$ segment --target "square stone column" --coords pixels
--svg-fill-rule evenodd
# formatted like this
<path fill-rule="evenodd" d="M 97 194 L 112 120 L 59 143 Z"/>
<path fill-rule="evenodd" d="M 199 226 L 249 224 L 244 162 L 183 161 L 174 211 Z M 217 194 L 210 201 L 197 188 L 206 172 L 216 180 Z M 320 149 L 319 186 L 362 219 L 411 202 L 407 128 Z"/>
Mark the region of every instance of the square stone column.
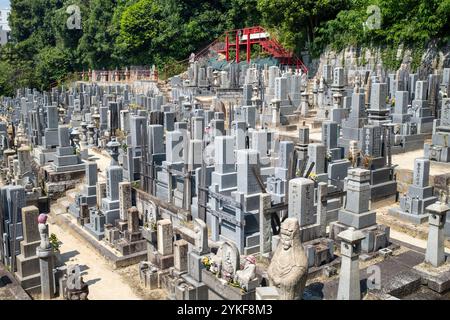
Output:
<path fill-rule="evenodd" d="M 188 242 L 182 239 L 174 242 L 174 265 L 175 269 L 179 272 L 187 272 L 188 268 Z"/>
<path fill-rule="evenodd" d="M 262 194 L 260 198 L 259 221 L 259 225 L 260 235 L 259 239 L 260 243 L 260 254 L 262 255 L 269 254 L 271 250 L 272 246 L 271 214 L 266 213 L 265 210 L 270 209 L 271 205 L 271 194 Z"/>
<path fill-rule="evenodd" d="M 429 214 L 429 229 L 425 259 L 425 261 L 435 267 L 439 267 L 441 265 L 445 263 L 444 240 L 444 227 L 446 220 L 446 216 L 450 209 L 446 204 L 440 202 L 436 202 L 426 208 Z"/>
<path fill-rule="evenodd" d="M 300 177 L 301 178 L 296 178 L 289 181 L 289 190 L 288 209 L 289 217 L 298 219 L 300 227 L 310 225 L 316 222 L 314 203 L 314 181 L 306 178 Z"/>
<path fill-rule="evenodd" d="M 164 256 L 173 254 L 173 242 L 172 244 L 173 236 L 173 232 L 172 225 L 171 221 L 167 219 L 162 219 L 164 220 L 159 220 L 157 223 L 157 247 L 158 253 L 159 253 Z"/>
<path fill-rule="evenodd" d="M 131 208 L 132 202 L 131 195 L 132 191 L 131 184 L 130 182 L 119 182 L 118 187 L 119 185 L 119 204 L 120 220 L 122 221 L 126 221 L 127 219 L 128 209 Z"/>
<path fill-rule="evenodd" d="M 20 254 L 16 256 L 16 263 L 17 269 L 16 276 L 21 286 L 26 290 L 41 286 L 40 285 L 40 268 L 39 259 L 36 254 L 36 249 L 40 243 L 40 237 L 38 229 L 38 221 L 39 211 L 37 207 L 33 206 L 28 206 L 21 209 L 22 213 L 23 239 L 20 243 Z"/>
<path fill-rule="evenodd" d="M 339 283 L 337 296 L 337 300 L 361 300 L 360 281 L 359 256 L 361 249 L 361 242 L 366 236 L 360 231 L 351 227 L 337 235 L 342 240 L 341 245 L 341 268 L 339 278 Z"/>

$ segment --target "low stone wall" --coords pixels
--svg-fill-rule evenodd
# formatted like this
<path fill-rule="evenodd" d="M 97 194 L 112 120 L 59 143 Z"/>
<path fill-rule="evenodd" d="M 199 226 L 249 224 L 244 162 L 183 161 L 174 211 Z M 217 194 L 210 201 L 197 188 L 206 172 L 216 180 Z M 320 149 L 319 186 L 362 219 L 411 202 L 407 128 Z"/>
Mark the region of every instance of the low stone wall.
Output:
<path fill-rule="evenodd" d="M 394 172 L 396 176 L 397 182 L 397 191 L 400 193 L 406 193 L 408 189 L 408 186 L 412 184 L 413 178 L 413 172 L 412 168 L 410 169 L 402 169 L 396 168 Z M 435 187 L 435 193 L 438 191 L 447 191 L 450 185 L 450 165 L 449 167 L 449 173 L 432 175 L 430 173 L 429 181 L 429 185 Z"/>

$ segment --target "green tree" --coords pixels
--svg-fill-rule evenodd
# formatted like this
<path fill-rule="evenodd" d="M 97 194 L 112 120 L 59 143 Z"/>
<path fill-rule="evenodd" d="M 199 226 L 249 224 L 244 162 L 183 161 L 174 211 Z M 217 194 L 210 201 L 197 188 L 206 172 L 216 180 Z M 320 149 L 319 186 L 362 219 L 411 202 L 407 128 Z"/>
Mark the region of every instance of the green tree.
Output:
<path fill-rule="evenodd" d="M 353 1 L 351 9 L 340 11 L 336 18 L 329 21 L 319 29 L 319 35 L 316 39 L 316 45 L 322 48 L 330 44 L 334 49 L 341 50 L 349 45 L 367 47 L 385 47 L 384 57 L 391 62 L 389 63 L 394 67 L 398 62 L 392 61 L 393 51 L 401 44 L 405 46 L 419 50 L 425 47 L 428 41 L 435 38 L 441 38 L 446 42 L 449 38 L 449 30 L 450 0 L 386 0 L 382 1 L 372 0 Z M 364 24 L 372 13 L 366 10 L 371 4 L 379 7 L 381 11 L 381 28 L 377 29 L 365 28 Z"/>
<path fill-rule="evenodd" d="M 312 45 L 316 35 L 317 28 L 325 22 L 336 17 L 337 13 L 341 10 L 347 8 L 350 0 L 280 0 L 276 1 L 268 0 L 258 0 L 258 8 L 262 15 L 265 24 L 269 27 L 274 28 L 277 32 L 279 37 L 286 46 L 298 51 L 302 49 L 306 46 Z"/>
<path fill-rule="evenodd" d="M 114 15 L 122 12 L 125 1 L 115 0 L 91 0 L 87 9 L 86 18 L 83 24 L 83 34 L 79 42 L 78 50 L 81 52 L 82 63 L 84 67 L 95 69 L 100 69 L 114 67 L 118 63 L 114 56 L 114 47 L 118 31 L 114 23 Z"/>
<path fill-rule="evenodd" d="M 41 90 L 45 89 L 49 89 L 48 86 L 58 81 L 63 80 L 71 68 L 68 56 L 67 49 L 62 48 L 58 47 L 47 47 L 42 49 L 36 57 L 35 77 L 39 80 L 39 87 Z"/>
<path fill-rule="evenodd" d="M 118 49 L 121 54 L 129 63 L 136 64 L 151 64 L 154 60 L 153 55 L 159 51 L 156 50 L 158 43 L 157 39 L 160 33 L 164 30 L 165 18 L 162 14 L 162 9 L 158 2 L 153 0 L 141 0 L 126 8 L 121 17 L 120 22 L 120 32 L 117 38 L 116 44 Z"/>

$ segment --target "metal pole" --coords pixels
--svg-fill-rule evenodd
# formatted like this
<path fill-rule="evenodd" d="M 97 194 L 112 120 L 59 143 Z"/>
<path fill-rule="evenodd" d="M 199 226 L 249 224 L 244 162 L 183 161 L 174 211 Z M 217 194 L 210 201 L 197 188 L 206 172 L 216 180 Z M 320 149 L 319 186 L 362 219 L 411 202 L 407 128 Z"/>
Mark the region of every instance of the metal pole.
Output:
<path fill-rule="evenodd" d="M 240 31 L 236 31 L 236 41 L 235 45 L 236 53 L 236 62 L 238 65 L 240 61 L 239 59 L 240 43 L 239 44 Z"/>
<path fill-rule="evenodd" d="M 250 62 L 251 48 L 250 38 L 251 32 L 251 30 L 250 29 L 247 29 L 247 58 L 246 56 L 247 60 L 247 64 L 251 63 Z"/>
<path fill-rule="evenodd" d="M 226 60 L 228 63 L 229 59 L 229 37 L 227 32 L 225 39 L 225 50 Z"/>

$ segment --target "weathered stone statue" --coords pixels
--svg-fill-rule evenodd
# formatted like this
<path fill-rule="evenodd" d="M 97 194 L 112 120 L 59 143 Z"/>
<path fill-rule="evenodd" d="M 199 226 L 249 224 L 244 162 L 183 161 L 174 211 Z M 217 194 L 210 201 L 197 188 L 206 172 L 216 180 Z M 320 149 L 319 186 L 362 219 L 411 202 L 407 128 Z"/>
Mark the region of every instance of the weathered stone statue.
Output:
<path fill-rule="evenodd" d="M 358 147 L 358 142 L 354 140 L 352 140 L 350 141 L 349 152 L 349 160 L 351 161 L 352 165 L 352 167 L 357 167 L 358 165 L 358 160 L 360 156 L 360 151 Z"/>
<path fill-rule="evenodd" d="M 194 220 L 195 244 L 195 249 L 200 255 L 203 254 L 207 253 L 209 251 L 208 242 L 207 226 L 206 226 L 205 222 L 200 219 L 196 219 Z"/>
<path fill-rule="evenodd" d="M 276 287 L 279 294 L 279 300 L 298 300 L 302 298 L 307 278 L 308 265 L 306 256 L 300 240 L 300 230 L 297 218 L 287 218 L 281 225 L 280 233 L 281 237 L 280 242 L 277 247 L 268 269 L 268 274 L 270 285 Z"/>
<path fill-rule="evenodd" d="M 46 250 L 44 249 L 49 249 L 51 246 L 49 240 L 49 231 L 47 223 L 46 225 L 47 219 L 47 215 L 45 214 L 40 214 L 38 217 L 38 227 L 41 241 L 40 242 L 40 248 Z"/>
<path fill-rule="evenodd" d="M 245 259 L 244 269 L 236 271 L 235 277 L 234 280 L 240 284 L 241 288 L 242 288 L 248 291 L 248 286 L 250 281 L 254 280 L 256 276 L 256 260 L 254 256 L 249 255 Z"/>
<path fill-rule="evenodd" d="M 222 279 L 228 281 L 233 280 L 236 272 L 239 268 L 240 257 L 238 249 L 234 243 L 226 241 L 221 245 L 220 252 L 221 257 L 220 260 L 221 264 L 220 271 L 220 275 Z"/>

